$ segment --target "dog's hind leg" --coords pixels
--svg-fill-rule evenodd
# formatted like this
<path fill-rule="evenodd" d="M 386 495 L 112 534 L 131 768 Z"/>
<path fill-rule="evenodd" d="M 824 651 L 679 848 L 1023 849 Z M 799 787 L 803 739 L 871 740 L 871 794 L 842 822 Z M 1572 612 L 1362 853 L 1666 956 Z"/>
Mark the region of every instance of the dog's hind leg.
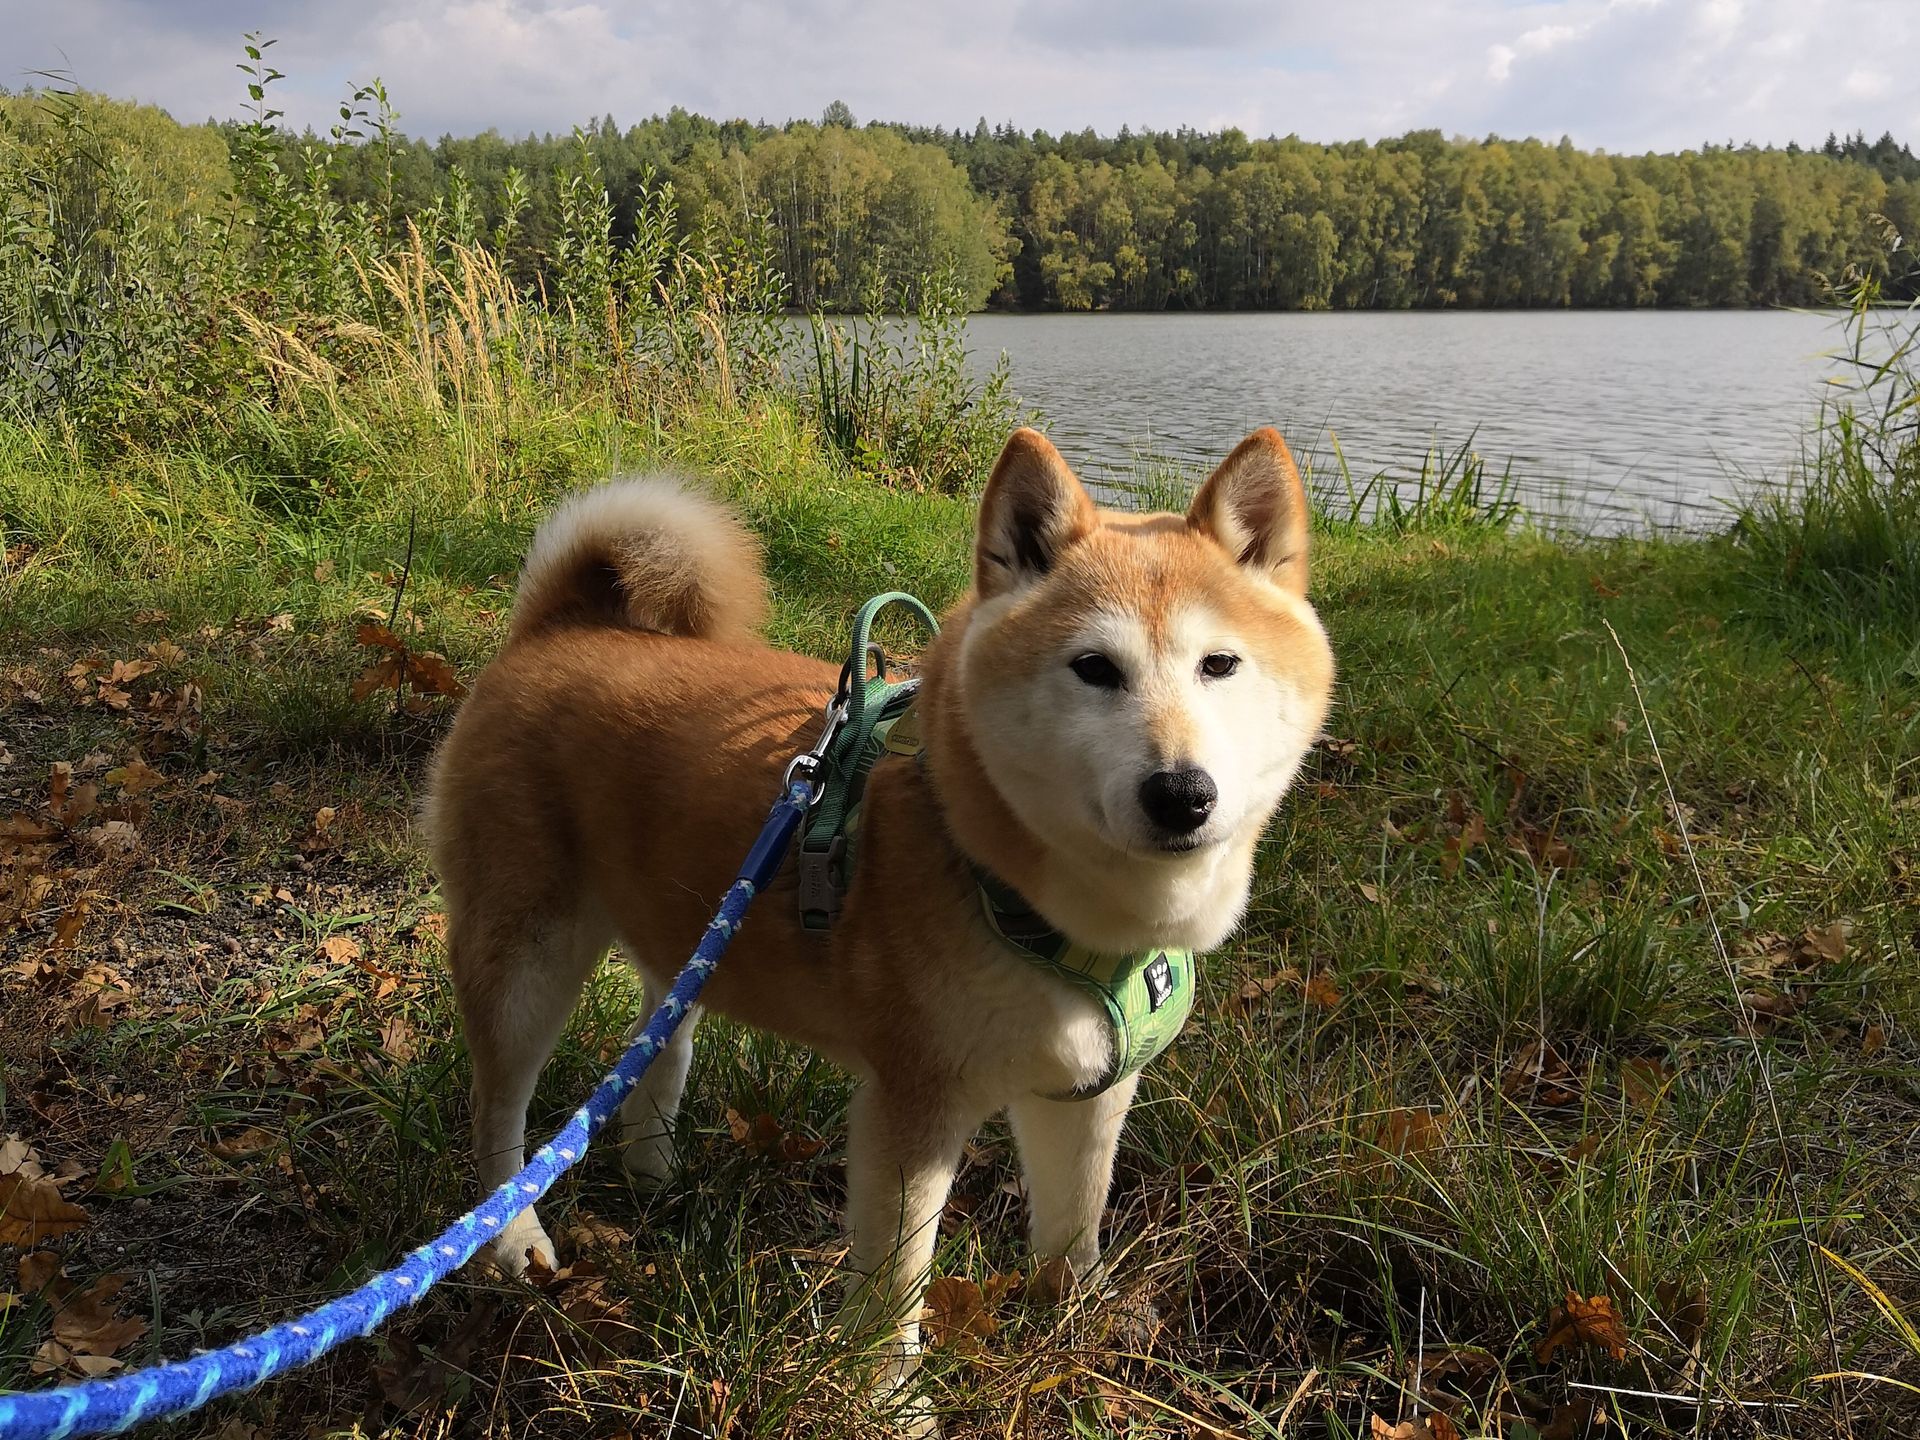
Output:
<path fill-rule="evenodd" d="M 666 1047 L 654 1058 L 632 1093 L 624 1101 L 620 1110 L 623 1167 L 635 1180 L 645 1184 L 663 1184 L 671 1178 L 675 1168 L 674 1125 L 693 1058 L 693 1037 L 702 1012 L 696 1006 L 685 1018 Z M 642 969 L 644 1008 L 631 1033 L 637 1034 L 670 990 L 668 979 Z"/>
<path fill-rule="evenodd" d="M 452 909 L 449 957 L 473 1068 L 473 1132 L 478 1176 L 483 1190 L 491 1192 L 524 1165 L 526 1115 L 539 1075 L 559 1038 L 586 981 L 610 938 L 604 929 L 574 917 L 560 917 L 503 933 L 482 928 Z M 525 1271 L 530 1253 L 551 1268 L 557 1264 L 553 1245 L 531 1206 L 504 1228 L 488 1247 L 495 1264 L 510 1275 Z"/>

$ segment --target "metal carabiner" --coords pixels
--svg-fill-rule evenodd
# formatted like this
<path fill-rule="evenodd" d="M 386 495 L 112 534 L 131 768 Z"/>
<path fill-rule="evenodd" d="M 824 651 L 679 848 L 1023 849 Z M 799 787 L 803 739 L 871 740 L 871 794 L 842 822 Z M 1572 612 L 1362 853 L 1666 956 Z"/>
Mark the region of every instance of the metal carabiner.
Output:
<path fill-rule="evenodd" d="M 800 776 L 805 775 L 812 791 L 808 804 L 816 804 L 824 792 L 824 786 L 817 777 L 825 756 L 847 715 L 848 703 L 846 694 L 837 694 L 825 707 L 825 719 L 818 737 L 810 749 L 792 758 L 784 769 L 782 780 L 783 792 L 791 787 Z"/>

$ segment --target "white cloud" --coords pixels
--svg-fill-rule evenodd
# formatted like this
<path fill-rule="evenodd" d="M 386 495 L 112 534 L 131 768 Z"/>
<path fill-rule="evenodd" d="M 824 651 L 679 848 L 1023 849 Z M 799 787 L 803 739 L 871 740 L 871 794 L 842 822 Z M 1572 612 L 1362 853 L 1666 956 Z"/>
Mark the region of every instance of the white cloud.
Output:
<path fill-rule="evenodd" d="M 1890 84 L 1889 78 L 1884 72 L 1865 67 L 1855 67 L 1843 78 L 1842 87 L 1847 96 L 1859 99 L 1876 99 L 1886 94 Z"/>
<path fill-rule="evenodd" d="M 845 99 L 859 117 L 969 126 L 977 115 L 1050 130 L 1214 124 L 1227 117 L 1248 131 L 1345 140 L 1431 126 L 1448 133 L 1534 135 L 1616 150 L 1684 148 L 1704 140 L 1817 141 L 1830 130 L 1915 135 L 1917 89 L 1893 67 L 1816 37 L 1870 33 L 1878 56 L 1920 53 L 1920 4 L 1889 0 L 1382 0 L 1336 7 L 1317 0 L 1192 0 L 1176 9 L 1148 0 L 948 0 L 910 6 L 879 0 L 710 0 L 681 6 L 594 0 L 250 0 L 244 9 L 225 0 L 0 0 L 6 84 L 29 83 L 28 69 L 67 66 L 86 85 L 163 104 L 187 120 L 238 110 L 238 28 L 251 24 L 283 39 L 271 55 L 290 77 L 275 88 L 292 122 L 325 126 L 351 83 L 382 75 L 411 133 L 556 131 L 609 112 L 625 123 L 676 105 L 727 118 L 815 117 L 831 99 Z"/>

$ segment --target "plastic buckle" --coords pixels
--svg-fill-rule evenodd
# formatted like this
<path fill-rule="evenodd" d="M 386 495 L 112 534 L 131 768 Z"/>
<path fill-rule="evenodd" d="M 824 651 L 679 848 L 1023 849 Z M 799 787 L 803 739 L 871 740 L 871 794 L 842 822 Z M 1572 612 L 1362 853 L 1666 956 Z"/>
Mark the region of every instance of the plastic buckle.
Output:
<path fill-rule="evenodd" d="M 803 848 L 797 858 L 798 902 L 806 929 L 824 929 L 830 927 L 841 913 L 843 897 L 835 878 L 845 853 L 845 835 L 835 835 L 825 850 Z"/>

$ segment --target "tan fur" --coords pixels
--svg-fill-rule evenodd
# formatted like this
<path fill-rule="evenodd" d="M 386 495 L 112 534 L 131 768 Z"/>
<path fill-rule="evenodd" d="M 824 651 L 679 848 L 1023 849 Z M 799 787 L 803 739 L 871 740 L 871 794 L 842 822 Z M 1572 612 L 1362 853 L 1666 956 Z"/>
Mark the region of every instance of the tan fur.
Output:
<path fill-rule="evenodd" d="M 1279 437 L 1264 431 L 1234 453 L 1187 518 L 1098 511 L 1049 442 L 1025 430 L 1010 439 L 983 499 L 975 584 L 925 658 L 922 699 L 929 764 L 886 759 L 873 772 L 847 911 L 828 937 L 799 926 L 791 863 L 759 900 L 708 987 L 705 1005 L 818 1050 L 859 1078 L 848 1137 L 855 1318 L 892 1335 L 899 1376 L 912 1366 L 915 1303 L 960 1148 L 986 1117 L 1010 1108 L 1033 1199 L 1033 1243 L 1087 1271 L 1098 1264 L 1098 1225 L 1131 1082 L 1090 1103 L 1037 1099 L 1090 1082 L 1107 1064 L 1106 1025 L 1086 998 L 1000 949 L 979 920 L 968 862 L 988 865 L 1076 940 L 1107 948 L 1218 943 L 1245 906 L 1254 841 L 1326 710 L 1333 669 L 1324 637 L 1305 600 L 1305 498 Z M 765 590 L 738 523 L 677 486 L 626 480 L 563 505 L 535 539 L 508 643 L 476 683 L 434 765 L 427 824 L 450 915 L 450 960 L 474 1067 L 476 1141 L 483 1183 L 496 1184 L 521 1164 L 526 1100 L 585 980 L 609 942 L 620 941 L 656 1001 L 700 934 L 776 794 L 781 766 L 814 737 L 837 667 L 767 648 L 748 636 Z M 1227 766 L 1252 753 L 1245 815 L 1192 855 L 1139 854 L 1124 834 L 1059 844 L 1054 830 L 1081 822 L 1029 795 L 999 713 L 1042 687 L 1079 684 L 1063 668 L 1085 627 L 1113 624 L 1145 655 L 1136 691 L 1111 700 L 1064 690 L 1075 711 L 1034 744 L 1069 743 L 1076 728 L 1125 723 L 1147 764 L 1171 764 L 1212 742 Z M 672 1122 L 691 1049 L 691 1023 L 623 1111 L 629 1168 L 655 1179 L 670 1171 Z M 1185 652 L 1218 631 L 1245 653 L 1246 689 L 1188 680 Z M 552 1249 L 531 1213 L 493 1252 L 510 1269 Z"/>
<path fill-rule="evenodd" d="M 676 482 L 656 477 L 614 481 L 565 502 L 540 529 L 522 572 L 509 638 L 518 641 L 574 611 L 576 619 L 592 615 L 663 634 L 740 642 L 749 639 L 765 615 L 766 591 L 755 540 L 726 509 Z"/>

